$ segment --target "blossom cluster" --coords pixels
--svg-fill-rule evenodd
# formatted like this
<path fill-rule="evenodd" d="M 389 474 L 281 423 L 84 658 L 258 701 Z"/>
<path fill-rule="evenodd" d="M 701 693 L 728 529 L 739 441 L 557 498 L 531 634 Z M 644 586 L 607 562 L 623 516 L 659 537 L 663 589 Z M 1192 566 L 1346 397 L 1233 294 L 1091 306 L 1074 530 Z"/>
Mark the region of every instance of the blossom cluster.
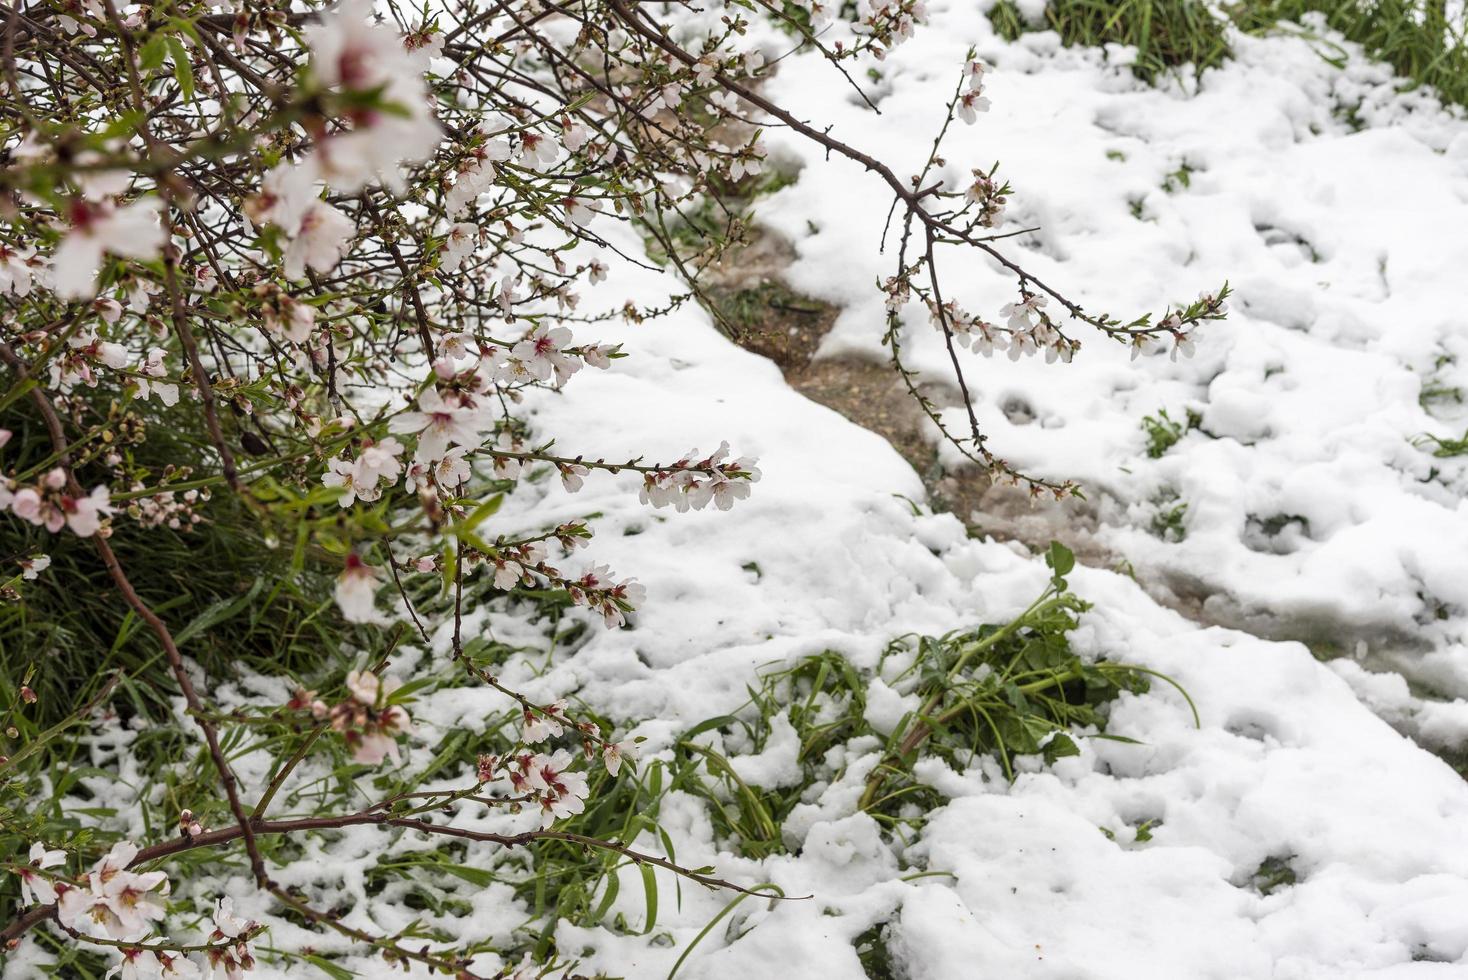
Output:
<path fill-rule="evenodd" d="M 110 500 L 110 489 L 104 485 L 95 487 L 88 495 L 75 495 L 70 491 L 66 474 L 62 468 L 55 467 L 45 473 L 36 484 L 19 486 L 0 475 L 0 510 L 9 510 L 14 516 L 55 534 L 65 527 L 81 537 L 90 537 L 103 529 L 105 519 L 116 511 Z"/>
<path fill-rule="evenodd" d="M 314 718 L 327 721 L 352 751 L 353 761 L 370 766 L 379 765 L 386 757 L 399 761 L 398 737 L 412 732 L 411 718 L 404 705 L 390 702 L 390 697 L 402 684 L 396 677 L 383 679 L 372 671 L 350 671 L 346 678 L 347 696 L 330 708 L 310 690 L 298 688 L 286 705 L 288 710 L 309 712 Z"/>
<path fill-rule="evenodd" d="M 66 853 L 35 842 L 28 853 L 29 863 L 11 868 L 19 880 L 22 906 L 55 904 L 56 922 L 71 933 L 109 941 L 121 959 L 107 974 L 129 980 L 211 977 L 238 980 L 255 965 L 251 941 L 261 928 L 257 923 L 235 917 L 231 898 L 221 898 L 215 906 L 212 931 L 206 943 L 199 945 L 199 960 L 191 959 L 180 947 L 165 940 L 143 942 L 166 915 L 170 883 L 165 871 L 131 871 L 140 851 L 136 844 L 126 840 L 117 842 L 83 877 L 75 878 L 53 871 L 66 863 Z"/>
<path fill-rule="evenodd" d="M 690 451 L 670 466 L 651 469 L 644 474 L 640 497 L 642 502 L 658 508 L 671 505 L 678 511 L 699 510 L 711 503 L 720 510 L 729 510 L 735 501 L 748 498 L 753 482 L 758 482 L 762 475 L 753 457 L 740 457 L 730 460 L 730 445 L 724 441 L 714 453 L 700 459 L 696 449 Z"/>

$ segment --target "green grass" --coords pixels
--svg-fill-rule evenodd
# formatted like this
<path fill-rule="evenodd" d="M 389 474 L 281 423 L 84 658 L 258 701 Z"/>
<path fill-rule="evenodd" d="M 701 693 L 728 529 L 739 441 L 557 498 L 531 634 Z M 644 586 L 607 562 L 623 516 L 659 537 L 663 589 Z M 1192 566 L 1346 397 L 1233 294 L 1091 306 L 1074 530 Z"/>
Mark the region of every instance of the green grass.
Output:
<path fill-rule="evenodd" d="M 1064 577 L 1074 558 L 1058 543 L 1049 554 L 1055 574 L 1047 590 L 1016 619 L 939 636 L 907 636 L 892 640 L 874 669 L 860 670 L 838 652 L 826 651 L 764 676 L 743 709 L 707 720 L 683 735 L 674 766 L 685 789 L 707 800 L 716 833 L 746 855 L 758 858 L 785 850 L 780 828 L 796 805 L 808 801 L 810 787 L 845 779 L 845 764 L 879 749 L 882 762 L 865 781 L 862 808 L 895 834 L 914 832 L 946 799 L 911 774 L 919 759 L 936 758 L 961 771 L 987 755 L 1009 779 L 1015 778 L 1017 757 L 1033 755 L 1047 764 L 1078 753 L 1077 737 L 1104 737 L 1108 704 L 1123 692 L 1144 693 L 1155 675 L 1145 669 L 1106 660 L 1087 661 L 1070 649 L 1068 637 L 1088 605 L 1066 589 Z M 756 754 L 768 746 L 781 716 L 800 738 L 797 759 L 802 775 L 797 784 L 775 788 L 747 786 L 725 754 L 715 750 L 703 736 L 716 732 L 725 751 Z M 868 693 L 877 679 L 902 695 L 912 695 L 919 706 L 888 732 L 878 731 L 867 718 Z"/>
<path fill-rule="evenodd" d="M 1448 17 L 1444 0 L 1241 0 L 1222 9 L 1238 28 L 1256 35 L 1297 28 L 1311 13 L 1323 14 L 1327 25 L 1350 41 L 1360 44 L 1368 55 L 1387 64 L 1412 87 L 1431 86 L 1444 101 L 1468 107 L 1468 47 L 1461 42 L 1468 36 L 1468 24 Z M 1056 30 L 1064 44 L 1098 47 L 1112 42 L 1136 47 L 1138 55 L 1132 72 L 1149 83 L 1190 65 L 1196 75 L 1227 60 L 1232 55 L 1225 39 L 1228 25 L 1198 0 L 1050 0 L 1039 23 L 1026 20 L 1010 0 L 1001 0 L 988 14 L 997 32 L 1010 41 L 1029 30 Z M 1322 44 L 1316 48 L 1332 64 L 1345 65 L 1345 53 L 1335 46 Z"/>
<path fill-rule="evenodd" d="M 1199 0 L 1123 0 L 1114 3 L 1103 0 L 1053 0 L 1047 5 L 1042 24 L 1029 23 L 1010 0 L 1001 0 L 988 14 L 999 35 L 1011 41 L 1028 30 L 1045 29 L 1055 30 L 1066 45 L 1099 46 L 1112 42 L 1136 47 L 1137 57 L 1132 69 L 1135 75 L 1149 82 L 1189 65 L 1197 75 L 1222 63 L 1230 55 L 1223 24 Z"/>
<path fill-rule="evenodd" d="M 1185 520 L 1188 507 L 1187 501 L 1181 501 L 1176 490 L 1172 488 L 1165 488 L 1152 500 L 1155 510 L 1150 525 L 1151 533 L 1165 541 L 1179 542 L 1185 539 L 1187 532 Z"/>
<path fill-rule="evenodd" d="M 1450 458 L 1459 456 L 1468 455 L 1468 430 L 1461 438 L 1442 438 L 1426 434 L 1416 441 L 1418 445 L 1433 445 L 1432 455 L 1437 458 Z"/>
<path fill-rule="evenodd" d="M 1198 427 L 1202 421 L 1201 416 L 1191 409 L 1187 410 L 1186 420 L 1181 422 L 1171 418 L 1165 409 L 1160 409 L 1156 416 L 1146 416 L 1142 419 L 1141 426 L 1147 437 L 1147 454 L 1149 458 L 1156 459 L 1160 458 L 1188 432 Z"/>
<path fill-rule="evenodd" d="M 1324 13 L 1327 25 L 1361 46 L 1373 57 L 1392 66 L 1398 75 L 1418 85 L 1432 86 L 1444 101 L 1468 107 L 1468 48 L 1461 43 L 1468 34 L 1464 20 L 1450 21 L 1444 0 L 1296 0 L 1247 0 L 1227 8 L 1237 24 L 1244 30 L 1259 33 L 1271 32 L 1283 21 L 1297 22 L 1312 12 Z M 1342 54 L 1336 53 L 1335 60 L 1344 65 Z"/>

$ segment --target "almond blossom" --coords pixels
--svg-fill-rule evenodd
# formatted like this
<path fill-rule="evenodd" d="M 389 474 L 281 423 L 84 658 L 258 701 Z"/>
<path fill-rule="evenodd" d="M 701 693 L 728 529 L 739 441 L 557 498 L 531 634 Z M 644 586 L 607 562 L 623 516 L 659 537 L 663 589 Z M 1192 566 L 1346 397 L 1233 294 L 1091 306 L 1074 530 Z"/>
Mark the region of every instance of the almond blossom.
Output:
<path fill-rule="evenodd" d="M 467 222 L 460 222 L 452 225 L 445 240 L 440 268 L 445 271 L 456 271 L 464 259 L 470 254 L 478 243 L 479 231 L 478 226 Z"/>
<path fill-rule="evenodd" d="M 549 381 L 553 376 L 557 385 L 564 384 L 581 366 L 580 362 L 564 353 L 562 349 L 569 346 L 572 340 L 571 330 L 564 327 L 547 327 L 542 323 L 511 349 L 511 355 L 522 364 L 529 375 L 539 381 Z"/>
<path fill-rule="evenodd" d="M 616 743 L 606 742 L 602 747 L 601 756 L 608 775 L 615 777 L 619 772 L 624 760 L 630 763 L 636 756 L 635 746 L 627 742 Z"/>
<path fill-rule="evenodd" d="M 409 714 L 402 705 L 385 703 L 388 696 L 402 684 L 396 677 L 384 681 L 371 671 L 349 672 L 346 682 L 350 697 L 329 710 L 331 724 L 353 750 L 353 761 L 374 766 L 390 756 L 395 762 L 400 758 L 396 738 L 413 730 Z"/>
<path fill-rule="evenodd" d="M 32 262 L 37 252 L 32 245 L 18 248 L 4 242 L 0 242 L 0 293 L 23 297 L 30 295 L 34 277 Z"/>
<path fill-rule="evenodd" d="M 313 156 L 323 178 L 336 190 L 353 194 L 374 180 L 399 193 L 404 189 L 401 162 L 418 163 L 427 158 L 441 139 L 441 130 L 430 113 L 427 89 L 422 80 L 424 58 L 416 51 L 410 51 L 401 35 L 392 27 L 374 22 L 371 0 L 346 0 L 306 29 L 316 81 L 326 88 L 337 88 L 349 93 L 377 92 L 393 111 L 355 107 L 351 114 L 352 129 L 331 133 L 320 140 Z"/>
<path fill-rule="evenodd" d="M 16 868 L 16 874 L 20 878 L 21 906 L 54 903 L 57 899 L 56 887 L 48 877 L 36 873 L 36 871 L 58 866 L 65 863 L 66 855 L 64 851 L 47 849 L 43 843 L 36 842 L 30 847 L 28 864 Z"/>
<path fill-rule="evenodd" d="M 568 704 L 564 699 L 560 699 L 538 710 L 524 709 L 522 716 L 523 725 L 522 740 L 527 743 L 532 744 L 561 735 L 565 725 L 569 723 L 564 715 Z"/>
<path fill-rule="evenodd" d="M 110 502 L 110 489 L 104 485 L 97 486 L 87 497 L 76 498 L 65 492 L 66 474 L 58 467 L 48 472 L 37 487 L 25 487 L 15 493 L 9 506 L 16 516 L 57 534 L 64 525 L 80 537 L 90 537 L 100 529 L 102 519 L 116 512 Z"/>
<path fill-rule="evenodd" d="M 372 623 L 381 621 L 383 615 L 374 607 L 378 580 L 376 570 L 366 564 L 354 553 L 347 556 L 345 567 L 337 581 L 334 592 L 335 599 L 345 620 L 354 623 Z"/>
<path fill-rule="evenodd" d="M 260 926 L 252 920 L 242 920 L 233 914 L 233 900 L 227 897 L 218 900 L 213 917 L 214 928 L 209 937 L 210 947 L 206 953 L 206 961 L 212 978 L 223 977 L 227 980 L 241 980 L 246 972 L 254 968 L 255 962 L 249 940 Z"/>
<path fill-rule="evenodd" d="M 389 425 L 392 432 L 418 434 L 416 458 L 426 461 L 435 461 L 443 457 L 450 444 L 476 447 L 480 441 L 481 423 L 479 410 L 467 403 L 462 396 L 453 392 L 443 393 L 431 385 L 417 397 L 418 410 L 405 412 L 393 418 Z"/>
<path fill-rule="evenodd" d="M 95 292 L 97 275 L 106 254 L 135 259 L 155 258 L 167 237 L 159 221 L 162 203 L 154 197 L 120 207 L 78 199 L 73 201 L 69 214 L 71 228 L 53 254 L 54 289 L 60 298 L 75 300 L 90 298 Z"/>
<path fill-rule="evenodd" d="M 58 889 L 57 917 L 62 924 L 76 931 L 117 940 L 136 940 L 151 928 L 151 920 L 161 919 L 166 911 L 163 899 L 170 892 L 166 873 L 159 871 L 139 873 L 128 871 L 139 850 L 131 841 L 119 841 L 94 867 L 83 884 Z"/>

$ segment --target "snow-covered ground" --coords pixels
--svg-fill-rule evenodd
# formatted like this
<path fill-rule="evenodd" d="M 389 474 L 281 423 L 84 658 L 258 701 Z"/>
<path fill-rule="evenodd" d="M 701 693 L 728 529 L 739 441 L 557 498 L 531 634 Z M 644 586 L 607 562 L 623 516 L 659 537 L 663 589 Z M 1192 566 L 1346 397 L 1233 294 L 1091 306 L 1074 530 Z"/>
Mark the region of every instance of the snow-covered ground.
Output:
<path fill-rule="evenodd" d="M 1351 657 L 1322 662 L 1305 646 L 1197 624 L 1156 603 L 1130 576 L 1078 568 L 1071 587 L 1095 605 L 1074 637 L 1076 647 L 1165 671 L 1190 691 L 1202 720 L 1166 685 L 1114 703 L 1109 730 L 1142 744 L 1080 739 L 1081 754 L 1007 782 L 991 769 L 925 771 L 950 799 L 908 846 L 885 840 L 843 786 L 815 792 L 785 830 L 793 853 L 758 862 L 721 851 L 700 803 L 674 794 L 662 810 L 681 862 L 811 899 L 743 902 L 697 946 L 677 977 L 864 977 L 852 940 L 882 922 L 898 969 L 910 978 L 1430 978 L 1468 975 L 1468 783 L 1388 723 L 1446 750 L 1468 737 L 1468 563 L 1468 469 L 1411 444 L 1422 432 L 1455 437 L 1467 423 L 1420 406 L 1423 385 L 1468 387 L 1468 125 L 1420 95 L 1395 95 L 1389 74 L 1356 55 L 1337 70 L 1300 38 L 1236 39 L 1236 60 L 1207 76 L 1197 94 L 1145 87 L 1094 52 L 1060 50 L 1052 34 L 1000 42 L 971 1 L 930 3 L 931 24 L 882 65 L 880 117 L 851 99 L 818 62 L 784 61 L 770 91 L 905 169 L 925 152 L 968 45 L 993 66 L 990 114 L 955 134 L 946 154 L 956 175 L 999 158 L 1018 189 L 1011 222 L 1045 229 L 1012 247 L 1089 307 L 1130 315 L 1232 280 L 1235 310 L 1189 361 L 1139 360 L 1092 337 L 1073 365 L 973 361 L 979 411 L 999 454 L 1036 471 L 1080 479 L 1099 508 L 1104 543 L 1148 576 L 1281 630 L 1352 638 Z M 635 355 L 538 403 L 534 423 L 565 450 L 668 458 L 724 440 L 759 459 L 765 478 L 731 513 L 670 514 L 637 503 L 635 475 L 591 480 L 580 495 L 516 493 L 496 520 L 537 526 L 600 511 L 590 555 L 644 581 L 649 596 L 632 629 L 600 633 L 541 675 L 502 675 L 534 698 L 574 693 L 643 736 L 650 759 L 692 724 L 738 707 L 758 669 L 831 648 L 868 667 L 891 637 L 1008 620 L 1042 590 L 1048 571 L 1007 544 L 970 539 L 956 517 L 913 512 L 921 481 L 883 440 L 787 389 L 774 365 L 733 346 L 692 306 L 665 320 L 606 328 Z M 760 217 L 796 242 L 795 287 L 844 307 L 822 353 L 878 352 L 882 301 L 872 284 L 892 271 L 875 247 L 889 199 L 855 167 L 825 160 L 771 129 L 766 139 L 805 164 L 797 183 L 761 205 Z M 686 885 L 658 916 L 675 945 L 563 925 L 557 939 L 586 975 L 664 978 L 686 945 L 731 898 Z M 322 848 L 321 867 L 341 875 L 352 924 L 391 931 L 421 913 L 366 900 L 354 876 L 378 857 L 379 834 L 363 829 Z M 481 725 L 491 694 L 452 689 L 420 702 L 412 762 L 425 762 L 448 729 Z M 952 258 L 948 284 L 966 307 L 996 317 L 1010 284 L 992 268 Z M 1159 459 L 1147 459 L 1138 419 L 1159 409 L 1200 412 L 1203 425 Z M 499 934 L 525 918 L 493 887 L 455 925 L 467 937 Z M 620 263 L 603 290 L 649 306 L 678 287 L 652 272 Z M 1147 530 L 1164 490 L 1187 503 L 1184 540 L 1162 541 Z M 911 349 L 918 365 L 942 375 L 935 333 L 914 322 Z M 1253 878 L 1269 858 L 1289 865 L 1296 882 L 1262 895 Z M 616 905 L 634 927 L 645 913 L 631 872 Z M 782 778 L 777 756 L 743 767 L 751 783 Z M 501 830 L 518 819 L 466 812 L 457 821 Z M 1018 397 L 1035 421 L 1011 425 L 1001 406 Z M 1191 185 L 1168 193 L 1162 182 L 1186 163 Z M 467 629 L 510 629 L 471 609 Z"/>
<path fill-rule="evenodd" d="M 1382 716 L 1438 748 L 1461 749 L 1468 723 L 1468 532 L 1465 460 L 1433 459 L 1414 437 L 1460 435 L 1467 422 L 1451 402 L 1418 403 L 1424 386 L 1467 387 L 1468 123 L 1421 95 L 1398 95 L 1389 72 L 1357 55 L 1337 70 L 1300 37 L 1235 38 L 1236 58 L 1193 93 L 1144 86 L 1094 52 L 1063 50 L 1049 33 L 999 41 L 973 3 L 933 3 L 930 25 L 883 63 L 878 117 L 809 60 L 784 61 L 769 90 L 841 137 L 910 169 L 924 155 L 969 44 L 991 65 L 992 112 L 953 134 L 946 153 L 955 176 L 999 158 L 1017 188 L 1011 227 L 1044 226 L 1017 246 L 1037 272 L 1096 309 L 1132 314 L 1232 281 L 1235 311 L 1190 360 L 1142 359 L 1094 338 L 1071 366 L 974 360 L 981 417 L 999 454 L 1044 473 L 1081 479 L 1100 508 L 1103 541 L 1143 575 L 1228 605 L 1270 633 L 1319 634 L 1356 656 L 1320 663 L 1304 645 L 1198 626 L 1156 605 L 1130 578 L 1097 569 L 1076 573 L 1072 585 L 1094 604 L 1079 643 L 1177 676 L 1200 706 L 1201 731 L 1176 693 L 1160 688 L 1116 705 L 1110 730 L 1145 743 L 1084 742 L 1081 756 L 1009 784 L 976 771 L 942 778 L 952 798 L 911 848 L 894 847 L 837 792 L 798 813 L 799 854 L 755 864 L 713 851 L 706 817 L 691 805 L 679 845 L 748 881 L 769 880 L 813 900 L 740 909 L 696 950 L 678 976 L 863 976 L 850 942 L 876 922 L 891 921 L 890 947 L 910 977 L 1240 977 L 1455 976 L 1468 971 L 1468 788 L 1450 767 L 1388 726 Z M 888 638 L 912 629 L 933 633 L 1013 615 L 1042 587 L 1045 569 L 1002 545 L 970 540 L 951 516 L 916 516 L 895 494 L 918 496 L 918 479 L 879 439 L 785 390 L 773 366 L 735 349 L 692 312 L 626 333 L 636 355 L 609 376 L 583 380 L 542 415 L 549 431 L 585 425 L 588 443 L 642 447 L 653 432 L 671 453 L 721 437 L 761 457 L 766 476 L 750 502 L 728 514 L 655 516 L 618 494 L 597 503 L 638 535 L 600 534 L 596 552 L 646 580 L 651 598 L 635 629 L 599 637 L 544 680 L 550 690 L 578 688 L 652 740 L 740 703 L 754 667 L 831 647 L 866 665 Z M 790 282 L 844 310 L 822 353 L 880 352 L 881 297 L 872 284 L 893 270 L 874 248 L 889 201 L 868 175 L 769 130 L 771 145 L 804 163 L 799 180 L 758 211 L 798 247 Z M 589 933 L 587 970 L 662 977 L 676 951 Z M 995 316 L 1012 287 L 993 267 L 953 257 L 947 284 L 965 307 Z M 1203 425 L 1158 460 L 1146 457 L 1139 419 L 1160 409 L 1200 412 Z M 1183 541 L 1163 541 L 1147 530 L 1163 490 L 1188 503 Z M 665 921 L 685 943 L 727 899 L 686 895 L 684 909 Z M 937 334 L 915 321 L 909 343 L 919 366 L 944 376 Z M 1249 885 L 1268 858 L 1288 862 L 1298 881 L 1264 896 Z M 1149 819 L 1159 823 L 1147 843 L 1105 836 Z M 586 408 L 605 399 L 626 407 L 618 418 L 591 421 Z M 1000 406 L 1018 397 L 1036 421 L 1014 426 Z M 616 285 L 636 293 L 661 287 L 627 272 Z M 1190 186 L 1165 192 L 1165 176 L 1187 164 Z M 640 916 L 638 890 L 628 888 L 625 912 Z"/>

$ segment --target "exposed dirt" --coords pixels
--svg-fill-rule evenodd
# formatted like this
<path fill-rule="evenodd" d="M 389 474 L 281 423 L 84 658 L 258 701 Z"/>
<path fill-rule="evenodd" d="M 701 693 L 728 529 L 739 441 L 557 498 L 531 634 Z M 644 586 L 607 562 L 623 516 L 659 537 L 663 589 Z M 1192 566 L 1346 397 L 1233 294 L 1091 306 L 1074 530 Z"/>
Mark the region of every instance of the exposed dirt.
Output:
<path fill-rule="evenodd" d="M 932 508 L 956 514 L 974 534 L 1021 543 L 1039 553 L 1053 540 L 1063 541 L 1084 563 L 1114 567 L 1118 559 L 1095 542 L 1096 508 L 1086 500 L 1038 501 L 1019 489 L 994 485 L 978 467 L 948 469 L 940 461 L 933 426 L 886 361 L 851 355 L 816 358 L 819 345 L 840 311 L 835 307 L 792 291 L 781 275 L 796 257 L 791 245 L 778 236 L 757 226 L 749 230 L 747 244 L 733 247 L 703 274 L 707 292 L 733 341 L 776 362 L 793 389 L 885 438 L 921 475 Z M 958 391 L 944 380 L 926 383 L 922 393 L 940 408 L 961 404 Z"/>

